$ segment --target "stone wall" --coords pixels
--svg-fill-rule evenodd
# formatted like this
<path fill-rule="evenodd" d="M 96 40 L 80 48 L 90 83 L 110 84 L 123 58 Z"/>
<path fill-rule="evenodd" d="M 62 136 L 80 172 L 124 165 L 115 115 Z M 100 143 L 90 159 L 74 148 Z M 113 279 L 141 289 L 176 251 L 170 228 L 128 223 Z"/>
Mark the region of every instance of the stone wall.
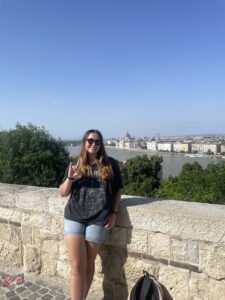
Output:
<path fill-rule="evenodd" d="M 157 277 L 164 288 L 166 299 L 183 300 L 220 300 L 225 299 L 225 206 L 166 200 L 162 200 L 123 196 L 119 213 L 117 219 L 117 225 L 111 232 L 109 242 L 102 246 L 96 261 L 96 275 L 91 289 L 96 293 L 102 291 L 106 300 L 125 300 L 134 282 L 141 276 L 143 268 Z M 69 267 L 66 250 L 63 241 L 63 212 L 66 200 L 58 195 L 57 189 L 17 185 L 0 184 L 0 264 L 7 263 L 14 267 L 23 268 L 24 272 L 30 272 L 61 279 L 68 283 L 69 275 Z"/>

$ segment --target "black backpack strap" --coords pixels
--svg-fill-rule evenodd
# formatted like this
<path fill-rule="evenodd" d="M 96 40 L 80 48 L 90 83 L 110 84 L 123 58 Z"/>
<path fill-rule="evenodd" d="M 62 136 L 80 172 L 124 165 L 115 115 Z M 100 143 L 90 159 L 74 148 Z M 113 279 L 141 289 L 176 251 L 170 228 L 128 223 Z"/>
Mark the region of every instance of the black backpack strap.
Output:
<path fill-rule="evenodd" d="M 148 298 L 148 296 L 150 292 L 153 287 L 152 288 L 153 283 L 152 279 L 148 276 L 146 276 L 148 275 L 144 276 L 144 278 L 141 290 L 140 296 L 140 300 L 147 300 Z"/>
<path fill-rule="evenodd" d="M 145 276 L 141 276 L 143 277 L 140 277 L 132 289 L 130 295 L 129 300 L 135 300 L 140 299 L 140 295 L 142 284 L 144 280 Z"/>

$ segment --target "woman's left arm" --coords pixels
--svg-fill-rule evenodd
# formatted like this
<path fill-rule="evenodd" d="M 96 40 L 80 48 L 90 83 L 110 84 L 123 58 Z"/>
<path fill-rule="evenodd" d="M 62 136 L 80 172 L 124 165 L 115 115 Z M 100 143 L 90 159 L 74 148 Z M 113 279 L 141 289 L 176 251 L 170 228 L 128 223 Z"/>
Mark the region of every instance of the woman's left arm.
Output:
<path fill-rule="evenodd" d="M 119 209 L 121 197 L 121 189 L 120 189 L 115 193 L 114 200 L 114 204 L 112 210 L 111 210 L 107 219 L 107 221 L 105 225 L 104 224 L 104 228 L 109 229 L 113 228 L 115 226 L 116 218 L 117 213 Z"/>

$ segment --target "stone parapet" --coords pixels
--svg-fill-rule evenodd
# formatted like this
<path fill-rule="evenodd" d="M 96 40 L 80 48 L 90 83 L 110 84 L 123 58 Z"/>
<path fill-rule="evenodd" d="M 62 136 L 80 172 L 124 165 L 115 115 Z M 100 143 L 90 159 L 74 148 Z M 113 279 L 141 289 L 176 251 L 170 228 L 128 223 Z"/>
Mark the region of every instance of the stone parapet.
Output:
<path fill-rule="evenodd" d="M 139 197 L 123 196 L 115 227 L 111 232 L 108 243 L 102 246 L 96 261 L 96 273 L 92 288 L 97 293 L 102 292 L 107 300 L 125 300 L 133 284 L 142 274 L 143 269 L 156 276 L 164 288 L 166 299 L 183 300 L 215 300 L 225 299 L 225 206 L 177 201 L 152 199 Z M 59 197 L 57 189 L 17 185 L 0 184 L 0 262 L 22 268 L 24 272 L 57 278 L 69 283 L 69 266 L 67 252 L 63 240 L 63 212 L 67 199 Z"/>

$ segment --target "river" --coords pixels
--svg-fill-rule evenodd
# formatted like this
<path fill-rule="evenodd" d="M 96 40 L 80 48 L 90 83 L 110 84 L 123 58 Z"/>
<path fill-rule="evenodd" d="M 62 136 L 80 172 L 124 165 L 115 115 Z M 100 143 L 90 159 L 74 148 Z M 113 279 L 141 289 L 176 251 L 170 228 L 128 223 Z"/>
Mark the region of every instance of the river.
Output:
<path fill-rule="evenodd" d="M 196 161 L 204 168 L 206 168 L 208 164 L 212 162 L 216 163 L 220 163 L 222 160 L 221 156 L 214 156 L 196 157 L 194 158 L 185 156 L 184 154 L 179 153 L 173 154 L 175 153 L 157 153 L 159 152 L 154 153 L 147 150 L 125 149 L 121 149 L 110 146 L 105 146 L 107 154 L 112 157 L 120 161 L 124 161 L 128 159 L 139 155 L 140 156 L 147 154 L 148 158 L 154 155 L 162 156 L 163 160 L 162 167 L 162 177 L 167 179 L 169 175 L 175 176 L 179 175 L 180 171 L 182 170 L 182 166 L 186 163 L 192 163 Z M 80 146 L 69 146 L 68 149 L 71 156 L 75 156 L 79 154 Z"/>

